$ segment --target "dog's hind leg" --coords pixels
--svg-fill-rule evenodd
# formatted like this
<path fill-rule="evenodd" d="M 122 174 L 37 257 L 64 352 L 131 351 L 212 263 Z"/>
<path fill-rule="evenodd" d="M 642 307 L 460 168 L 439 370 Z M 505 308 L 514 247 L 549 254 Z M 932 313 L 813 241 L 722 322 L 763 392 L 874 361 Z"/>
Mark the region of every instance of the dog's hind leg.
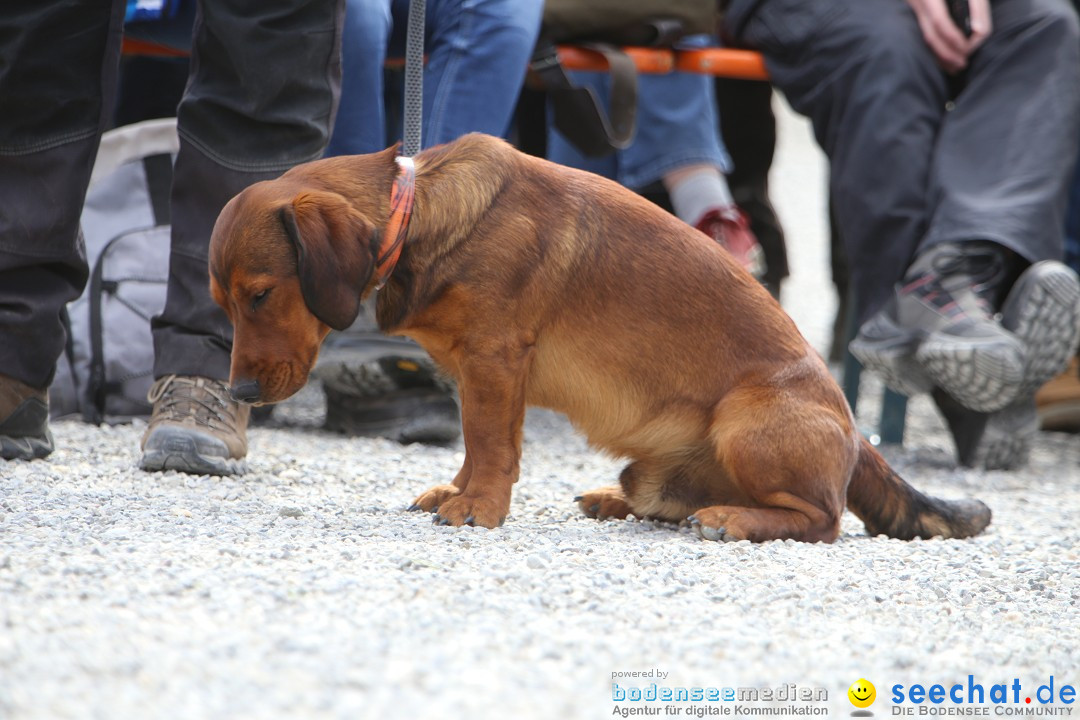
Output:
<path fill-rule="evenodd" d="M 651 460 L 637 460 L 624 467 L 619 476 L 619 484 L 602 487 L 585 493 L 575 499 L 586 516 L 602 520 L 610 518 L 624 519 L 632 513 L 641 518 L 654 515 L 655 504 L 651 499 L 659 494 L 659 490 L 666 482 L 667 466 Z"/>
<path fill-rule="evenodd" d="M 701 483 L 694 481 L 695 476 L 702 477 L 701 462 L 693 462 L 684 455 L 675 457 L 638 460 L 627 465 L 620 474 L 620 484 L 602 487 L 575 498 L 586 516 L 601 519 L 613 518 L 622 519 L 632 514 L 640 518 L 652 518 L 678 522 L 684 520 L 688 514 L 701 505 L 705 497 Z"/>
<path fill-rule="evenodd" d="M 714 540 L 748 540 L 759 542 L 777 539 L 832 542 L 838 535 L 840 517 L 845 505 L 844 491 L 857 455 L 856 436 L 844 408 L 792 398 L 791 394 L 760 387 L 737 390 L 725 398 L 718 408 L 712 432 L 717 460 L 730 482 L 738 488 L 744 499 L 736 503 L 700 507 L 689 519 L 704 539 Z"/>
<path fill-rule="evenodd" d="M 618 519 L 625 519 L 632 511 L 620 485 L 610 485 L 586 492 L 575 498 L 583 512 L 588 517 L 602 520 L 611 518 Z"/>

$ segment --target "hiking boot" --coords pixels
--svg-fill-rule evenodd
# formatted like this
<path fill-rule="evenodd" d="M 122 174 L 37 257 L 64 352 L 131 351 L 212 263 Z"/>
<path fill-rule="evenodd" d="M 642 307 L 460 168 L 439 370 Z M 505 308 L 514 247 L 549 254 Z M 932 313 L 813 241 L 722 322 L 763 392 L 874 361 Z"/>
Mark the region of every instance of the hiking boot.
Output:
<path fill-rule="evenodd" d="M 1065 371 L 1049 381 L 1036 393 L 1035 400 L 1040 428 L 1044 430 L 1074 433 L 1080 433 L 1080 359 L 1074 357 Z"/>
<path fill-rule="evenodd" d="M 712 238 L 731 253 L 735 260 L 754 277 L 760 280 L 763 276 L 766 269 L 763 250 L 751 230 L 745 215 L 735 206 L 720 207 L 706 212 L 694 227 Z"/>
<path fill-rule="evenodd" d="M 332 338 L 325 344 L 313 376 L 322 381 L 327 403 L 325 429 L 352 436 L 385 437 L 405 444 L 417 442 L 442 445 L 455 441 L 461 434 L 460 417 L 453 384 L 442 377 L 421 347 L 401 339 L 369 334 L 355 335 L 344 333 Z"/>
<path fill-rule="evenodd" d="M 53 438 L 48 426 L 48 391 L 33 388 L 11 377 L 0 375 L 0 458 L 7 460 L 31 460 L 48 456 L 54 449 Z"/>
<path fill-rule="evenodd" d="M 142 442 L 141 468 L 150 471 L 176 470 L 193 474 L 220 475 L 241 474 L 246 471 L 245 459 L 247 452 L 246 432 L 251 406 L 231 400 L 227 383 L 209 378 L 193 376 L 169 375 L 156 381 L 148 393 L 148 400 L 153 404 L 153 412 Z"/>

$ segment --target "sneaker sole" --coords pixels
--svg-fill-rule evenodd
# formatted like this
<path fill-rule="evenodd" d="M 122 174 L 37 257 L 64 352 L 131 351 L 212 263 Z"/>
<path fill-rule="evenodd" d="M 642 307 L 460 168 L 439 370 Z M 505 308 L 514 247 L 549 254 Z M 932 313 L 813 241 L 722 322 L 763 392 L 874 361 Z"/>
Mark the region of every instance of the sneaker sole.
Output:
<path fill-rule="evenodd" d="M 1020 396 L 1032 395 L 1044 384 L 1065 369 L 1070 358 L 1075 355 L 1080 337 L 1080 283 L 1075 272 L 1057 261 L 1043 261 L 1033 265 L 1024 272 L 1015 284 L 1002 310 L 1002 326 L 1013 333 L 1027 346 L 1028 354 Z"/>
<path fill-rule="evenodd" d="M 934 384 L 913 357 L 911 348 L 906 344 L 902 347 L 861 341 L 857 338 L 849 344 L 849 350 L 866 370 L 879 376 L 888 387 L 896 392 L 909 397 L 928 392 Z"/>
<path fill-rule="evenodd" d="M 862 326 L 859 333 L 849 344 L 849 351 L 867 370 L 879 376 L 890 389 L 909 397 L 928 392 L 933 388 L 933 382 L 915 360 L 914 355 L 920 340 L 919 334 L 901 328 L 884 315 L 884 311 Z M 868 337 L 864 333 L 868 330 L 880 337 Z"/>
<path fill-rule="evenodd" d="M 1027 465 L 1033 440 L 1040 427 L 1040 417 L 1033 400 L 1034 393 L 1046 382 L 1064 369 L 1080 341 L 1080 282 L 1073 271 L 1057 261 L 1043 261 L 1028 268 L 1015 283 L 1002 310 L 1002 327 L 1011 331 L 1026 345 L 1028 353 L 1017 401 L 990 415 L 977 452 L 981 465 L 988 470 L 1015 470 Z"/>
<path fill-rule="evenodd" d="M 32 460 L 45 458 L 54 451 L 54 441 L 50 430 L 46 429 L 44 437 L 18 437 L 0 436 L 0 458 L 7 460 Z"/>
<path fill-rule="evenodd" d="M 152 472 L 173 470 L 191 474 L 227 476 L 244 474 L 248 467 L 244 459 L 237 459 L 207 454 L 199 448 L 199 443 L 193 433 L 174 428 L 159 428 L 147 440 L 145 449 L 139 463 L 141 469 Z"/>
<path fill-rule="evenodd" d="M 994 412 L 1007 406 L 1019 396 L 1025 372 L 1025 348 L 1018 340 L 992 339 L 985 342 L 964 342 L 954 336 L 941 333 L 932 333 L 921 345 L 915 357 L 934 382 L 967 408 L 979 412 Z"/>

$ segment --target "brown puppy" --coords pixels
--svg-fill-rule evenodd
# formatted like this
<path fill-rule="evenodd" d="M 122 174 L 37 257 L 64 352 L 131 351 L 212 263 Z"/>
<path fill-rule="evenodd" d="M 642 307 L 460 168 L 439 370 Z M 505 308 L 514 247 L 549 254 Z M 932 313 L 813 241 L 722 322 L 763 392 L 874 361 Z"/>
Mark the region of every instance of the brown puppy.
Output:
<path fill-rule="evenodd" d="M 586 493 L 578 500 L 587 514 L 598 517 L 647 516 L 672 521 L 690 519 L 707 539 L 833 541 L 846 503 L 873 533 L 902 538 L 975 535 L 988 525 L 991 512 L 979 501 L 947 502 L 925 496 L 904 483 L 856 430 L 848 405 L 823 362 L 775 301 L 712 240 L 614 182 L 519 153 L 498 139 L 474 134 L 416 156 L 415 205 L 399 260 L 376 299 L 380 329 L 413 338 L 456 380 L 460 391 L 466 458 L 452 484 L 433 487 L 413 502 L 445 524 L 499 526 L 509 512 L 512 485 L 518 477 L 525 406 L 533 403 L 564 412 L 596 448 L 631 459 L 616 484 Z M 326 333 L 349 326 L 386 268 L 401 213 L 391 211 L 391 191 L 406 195 L 411 188 L 392 148 L 382 153 L 315 161 L 245 190 L 224 208 L 214 229 L 210 251 L 211 290 L 236 328 L 230 377 L 236 397 L 267 404 L 285 399 L 304 385 Z"/>

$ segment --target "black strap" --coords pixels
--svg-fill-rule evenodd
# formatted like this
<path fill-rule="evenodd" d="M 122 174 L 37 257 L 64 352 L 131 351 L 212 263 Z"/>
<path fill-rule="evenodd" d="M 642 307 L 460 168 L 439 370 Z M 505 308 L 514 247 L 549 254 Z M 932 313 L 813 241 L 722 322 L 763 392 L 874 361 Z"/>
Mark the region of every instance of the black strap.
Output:
<path fill-rule="evenodd" d="M 68 306 L 64 305 L 61 309 L 60 314 L 60 319 L 65 332 L 66 339 L 64 349 L 64 353 L 68 366 L 77 406 L 80 401 L 80 392 L 78 375 L 76 370 L 76 366 L 73 331 Z"/>
<path fill-rule="evenodd" d="M 559 61 L 556 46 L 551 41 L 541 41 L 538 45 L 530 67 L 541 79 L 550 97 L 554 112 L 554 125 L 573 145 L 587 155 L 597 157 L 628 147 L 632 142 L 636 126 L 637 92 L 637 73 L 633 60 L 614 46 L 602 43 L 587 43 L 580 46 L 602 53 L 609 63 L 610 86 L 609 109 L 606 114 L 592 89 L 573 85 Z"/>
<path fill-rule="evenodd" d="M 170 199 L 173 175 L 173 158 L 168 152 L 144 157 L 143 162 L 155 225 L 171 225 L 171 204 Z"/>
<path fill-rule="evenodd" d="M 104 419 L 106 391 L 106 383 L 103 344 L 102 309 L 102 288 L 104 263 L 109 247 L 120 238 L 112 238 L 103 249 L 96 261 L 91 274 L 89 289 L 89 325 L 90 357 L 87 396 L 89 401 L 83 409 L 84 419 L 89 423 L 100 425 Z"/>

